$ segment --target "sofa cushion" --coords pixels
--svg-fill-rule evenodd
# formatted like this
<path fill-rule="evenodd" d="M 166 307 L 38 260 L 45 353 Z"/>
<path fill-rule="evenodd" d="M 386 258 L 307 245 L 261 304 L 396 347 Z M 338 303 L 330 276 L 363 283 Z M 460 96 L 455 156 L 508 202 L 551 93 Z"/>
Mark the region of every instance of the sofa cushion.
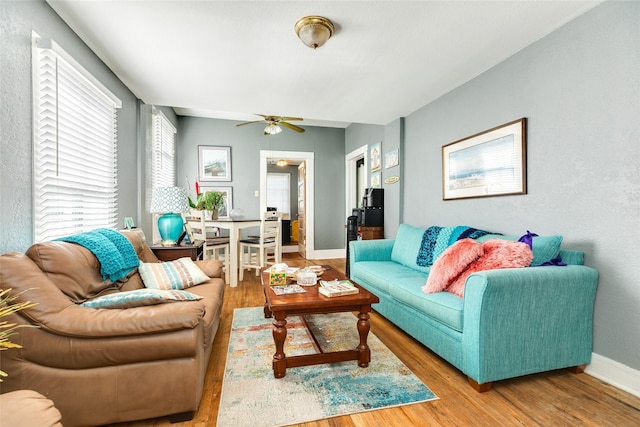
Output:
<path fill-rule="evenodd" d="M 107 291 L 118 289 L 119 283 L 114 284 L 109 280 L 103 280 L 100 271 L 100 264 L 98 260 L 88 249 L 76 244 L 56 241 L 33 244 L 27 251 L 26 254 L 70 300 L 76 303 L 82 303 L 88 299 L 93 298 Z"/>
<path fill-rule="evenodd" d="M 426 284 L 423 288 L 423 292 L 430 293 L 443 291 L 449 284 L 453 282 L 468 265 L 482 256 L 484 252 L 482 244 L 473 239 L 467 238 L 458 241 L 446 249 L 433 265 L 428 277 Z"/>
<path fill-rule="evenodd" d="M 464 298 L 464 289 L 467 278 L 474 272 L 507 268 L 517 268 L 528 267 L 531 263 L 533 256 L 531 249 L 526 243 L 508 241 L 503 239 L 491 239 L 482 243 L 483 255 L 464 268 L 451 284 L 445 290 Z"/>
<path fill-rule="evenodd" d="M 531 262 L 532 267 L 548 262 L 557 257 L 560 251 L 560 247 L 563 239 L 563 237 L 559 235 L 552 235 L 550 236 L 537 236 L 533 237 L 532 242 L 533 258 Z M 477 240 L 481 242 L 491 239 L 502 239 L 510 241 L 518 241 L 521 236 L 486 235 L 477 239 Z"/>
<path fill-rule="evenodd" d="M 191 301 L 203 299 L 201 297 L 185 291 L 177 290 L 145 289 L 140 289 L 126 292 L 118 292 L 111 294 L 98 297 L 85 302 L 79 305 L 89 308 L 101 308 L 122 309 L 182 301 Z"/>
<path fill-rule="evenodd" d="M 418 271 L 428 273 L 431 267 L 427 266 L 422 267 L 417 265 L 417 260 L 424 233 L 426 229 L 421 227 L 417 227 L 407 224 L 401 224 L 397 232 L 391 255 L 391 260 L 395 262 Z"/>
<path fill-rule="evenodd" d="M 209 277 L 202 272 L 189 257 L 185 257 L 170 262 L 154 263 L 141 263 L 138 269 L 145 287 L 153 289 L 185 289 L 199 284 L 209 280 Z"/>
<path fill-rule="evenodd" d="M 374 293 L 377 291 L 389 293 L 389 287 L 398 282 L 406 280 L 418 280 L 423 282 L 427 279 L 427 274 L 406 267 L 392 261 L 362 261 L 354 264 L 351 270 L 350 275 L 353 280 L 359 283 L 359 281 L 366 283 L 368 289 Z"/>
<path fill-rule="evenodd" d="M 425 315 L 457 331 L 461 332 L 463 328 L 463 307 L 464 301 L 458 296 L 448 292 L 441 292 L 430 294 L 425 294 L 422 290 L 425 281 L 416 276 L 414 280 L 408 279 L 392 283 L 389 288 L 391 296 L 397 300 L 420 311 Z"/>

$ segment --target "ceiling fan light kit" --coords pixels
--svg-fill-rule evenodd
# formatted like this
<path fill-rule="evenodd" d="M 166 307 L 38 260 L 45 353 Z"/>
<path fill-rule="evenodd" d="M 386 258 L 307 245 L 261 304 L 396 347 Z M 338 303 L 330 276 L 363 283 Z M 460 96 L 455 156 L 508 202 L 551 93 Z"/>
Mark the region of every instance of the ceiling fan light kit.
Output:
<path fill-rule="evenodd" d="M 279 133 L 283 131 L 282 130 L 277 124 L 273 123 L 269 123 L 265 128 L 264 130 L 264 134 L 267 135 L 274 135 Z"/>
<path fill-rule="evenodd" d="M 304 119 L 297 117 L 287 117 L 267 115 L 256 114 L 264 119 L 258 120 L 241 123 L 236 125 L 236 127 L 254 123 L 267 123 L 267 125 L 264 129 L 264 135 L 274 135 L 279 134 L 282 130 L 281 126 L 288 128 L 297 132 L 302 133 L 306 130 L 298 126 L 292 124 L 287 121 L 301 121 Z"/>
<path fill-rule="evenodd" d="M 307 16 L 298 20 L 295 24 L 294 28 L 296 33 L 305 45 L 311 48 L 315 49 L 322 46 L 334 33 L 334 26 L 332 22 L 326 18 L 319 16 Z"/>

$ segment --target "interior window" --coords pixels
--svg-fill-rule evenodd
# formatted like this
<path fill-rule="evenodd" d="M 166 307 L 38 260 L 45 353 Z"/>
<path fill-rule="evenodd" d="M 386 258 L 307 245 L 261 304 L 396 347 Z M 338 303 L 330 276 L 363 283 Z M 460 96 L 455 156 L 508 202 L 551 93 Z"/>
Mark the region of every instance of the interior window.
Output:
<path fill-rule="evenodd" d="M 33 88 L 34 97 L 33 116 L 33 196 L 34 240 L 38 242 L 103 227 L 115 228 L 117 224 L 117 109 L 122 107 L 121 101 L 117 98 L 52 40 L 44 39 L 33 33 L 32 42 Z"/>

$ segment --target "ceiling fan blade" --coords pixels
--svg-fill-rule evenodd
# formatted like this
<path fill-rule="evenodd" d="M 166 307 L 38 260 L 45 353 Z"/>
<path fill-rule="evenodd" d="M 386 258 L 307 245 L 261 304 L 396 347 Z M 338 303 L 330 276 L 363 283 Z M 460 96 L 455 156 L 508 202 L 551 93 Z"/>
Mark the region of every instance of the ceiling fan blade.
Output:
<path fill-rule="evenodd" d="M 282 121 L 302 121 L 303 119 L 304 118 L 294 117 L 279 117 L 279 120 Z"/>
<path fill-rule="evenodd" d="M 279 124 L 293 130 L 301 133 L 305 132 L 305 129 L 302 128 L 284 121 L 279 122 Z"/>
<path fill-rule="evenodd" d="M 264 122 L 264 120 L 257 120 L 255 121 L 251 121 L 238 124 L 235 126 L 237 127 L 249 124 L 261 122 Z"/>

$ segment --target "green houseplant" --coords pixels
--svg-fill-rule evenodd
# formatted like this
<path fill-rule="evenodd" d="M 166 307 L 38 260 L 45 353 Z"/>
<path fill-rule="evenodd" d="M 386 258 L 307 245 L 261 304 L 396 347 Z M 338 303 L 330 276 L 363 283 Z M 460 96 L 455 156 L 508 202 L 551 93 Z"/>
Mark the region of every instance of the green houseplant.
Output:
<path fill-rule="evenodd" d="M 204 195 L 202 202 L 202 206 L 205 211 L 211 212 L 210 216 L 208 214 L 206 215 L 212 219 L 217 219 L 218 215 L 218 210 L 224 206 L 224 193 L 213 191 L 206 191 Z"/>
<path fill-rule="evenodd" d="M 10 295 L 11 288 L 0 291 L 0 319 L 18 311 L 35 306 L 36 304 L 29 301 L 17 303 L 13 302 L 18 298 L 19 295 Z M 21 327 L 27 327 L 27 325 L 19 325 L 5 321 L 0 321 L 0 351 L 15 348 L 22 348 L 21 345 L 13 343 L 9 340 L 10 337 L 17 334 L 16 330 Z M 0 382 L 2 382 L 2 377 L 9 375 L 0 369 Z"/>

